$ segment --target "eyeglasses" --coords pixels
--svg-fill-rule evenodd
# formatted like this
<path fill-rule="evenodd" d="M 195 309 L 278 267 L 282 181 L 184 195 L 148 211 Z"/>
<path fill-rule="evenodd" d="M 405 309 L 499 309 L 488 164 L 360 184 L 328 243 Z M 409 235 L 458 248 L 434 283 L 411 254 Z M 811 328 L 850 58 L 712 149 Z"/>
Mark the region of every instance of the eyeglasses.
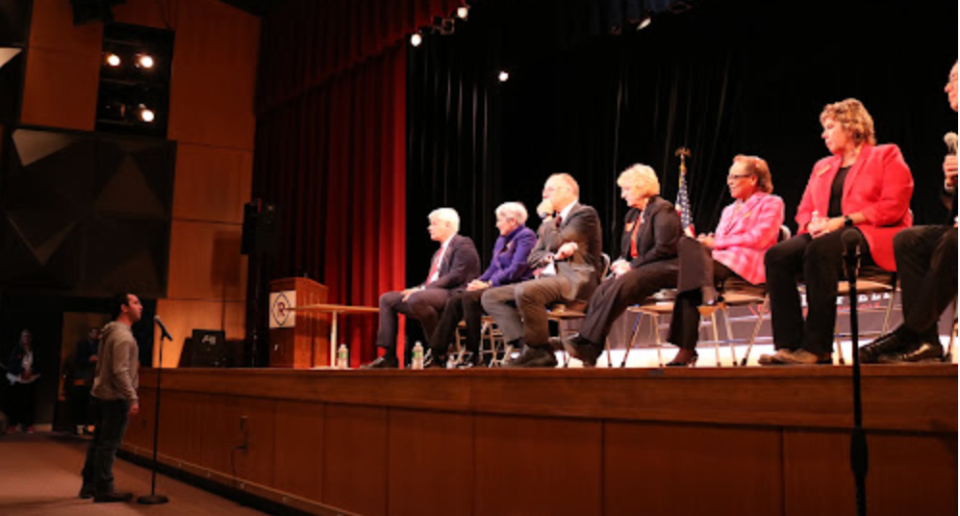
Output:
<path fill-rule="evenodd" d="M 730 181 L 734 181 L 751 177 L 753 176 L 750 174 L 730 174 L 732 175 L 728 175 L 727 180 Z"/>

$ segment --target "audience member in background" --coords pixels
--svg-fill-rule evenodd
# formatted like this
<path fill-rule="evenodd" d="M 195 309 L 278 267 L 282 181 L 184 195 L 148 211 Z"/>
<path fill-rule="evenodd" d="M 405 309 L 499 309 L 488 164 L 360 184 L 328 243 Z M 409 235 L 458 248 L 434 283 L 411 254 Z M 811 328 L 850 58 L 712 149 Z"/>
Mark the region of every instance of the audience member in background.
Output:
<path fill-rule="evenodd" d="M 7 392 L 8 402 L 7 412 L 8 420 L 7 434 L 16 433 L 18 425 L 25 433 L 34 433 L 34 418 L 36 393 L 39 377 L 39 361 L 33 345 L 32 333 L 25 329 L 21 334 L 19 342 L 13 349 L 7 363 L 7 373 L 6 378 L 10 385 Z"/>
<path fill-rule="evenodd" d="M 91 328 L 86 339 L 81 340 L 76 347 L 71 367 L 71 372 L 69 376 L 70 384 L 68 391 L 68 402 L 70 413 L 78 435 L 82 434 L 91 423 L 89 411 L 90 395 L 96 370 L 99 350 L 100 334 L 100 328 Z"/>

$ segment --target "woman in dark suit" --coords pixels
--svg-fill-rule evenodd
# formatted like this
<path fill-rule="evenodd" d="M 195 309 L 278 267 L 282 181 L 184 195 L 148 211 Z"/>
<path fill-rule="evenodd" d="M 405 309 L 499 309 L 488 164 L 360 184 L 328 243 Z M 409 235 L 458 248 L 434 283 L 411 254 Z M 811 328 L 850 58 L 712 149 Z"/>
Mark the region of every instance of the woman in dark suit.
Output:
<path fill-rule="evenodd" d="M 591 298 L 579 334 L 564 338 L 563 345 L 571 355 L 581 360 L 587 368 L 594 366 L 597 358 L 602 352 L 606 338 L 614 321 L 630 306 L 639 302 L 662 289 L 676 286 L 677 277 L 677 244 L 682 232 L 680 219 L 674 206 L 660 197 L 660 183 L 653 168 L 637 164 L 623 172 L 617 182 L 623 198 L 630 208 L 626 216 L 620 256 L 610 267 L 611 274 L 597 289 Z"/>
<path fill-rule="evenodd" d="M 430 341 L 433 346 L 431 367 L 445 367 L 447 349 L 455 342 L 457 328 L 461 319 L 465 321 L 466 327 L 465 335 L 466 349 L 470 354 L 465 365 L 475 366 L 480 364 L 480 355 L 479 351 L 482 313 L 481 299 L 484 291 L 490 288 L 520 282 L 532 278 L 532 272 L 527 263 L 527 258 L 537 242 L 537 235 L 525 225 L 528 215 L 527 211 L 523 204 L 516 202 L 507 202 L 498 207 L 496 211 L 496 225 L 500 233 L 496 243 L 490 265 L 481 277 L 471 282 L 462 290 L 451 297 L 444 307 L 440 322 L 433 337 Z"/>
<path fill-rule="evenodd" d="M 796 217 L 799 228 L 798 236 L 775 246 L 767 253 L 765 261 L 772 314 L 776 353 L 759 358 L 762 365 L 794 364 L 801 365 L 830 364 L 836 316 L 836 300 L 842 268 L 843 243 L 840 236 L 851 227 L 862 234 L 864 243 L 861 247 L 862 262 L 873 263 L 888 271 L 896 271 L 893 246 L 894 235 L 913 224 L 909 206 L 914 186 L 912 175 L 898 147 L 894 145 L 876 145 L 873 119 L 859 100 L 849 99 L 825 107 L 820 119 L 823 129 L 822 137 L 832 156 L 822 159 L 815 165 Z M 801 276 L 806 284 L 808 315 L 804 321 L 797 281 Z"/>

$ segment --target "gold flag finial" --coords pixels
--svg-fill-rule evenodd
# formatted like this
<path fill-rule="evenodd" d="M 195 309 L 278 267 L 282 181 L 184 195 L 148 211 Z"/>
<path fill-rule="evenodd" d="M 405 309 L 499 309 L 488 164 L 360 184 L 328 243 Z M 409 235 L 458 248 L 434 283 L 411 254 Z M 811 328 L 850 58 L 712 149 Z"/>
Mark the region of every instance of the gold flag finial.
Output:
<path fill-rule="evenodd" d="M 691 151 L 685 147 L 681 147 L 676 151 L 675 155 L 681 158 L 681 165 L 680 167 L 681 175 L 685 175 L 687 172 L 686 164 L 685 163 L 686 158 L 691 157 Z"/>

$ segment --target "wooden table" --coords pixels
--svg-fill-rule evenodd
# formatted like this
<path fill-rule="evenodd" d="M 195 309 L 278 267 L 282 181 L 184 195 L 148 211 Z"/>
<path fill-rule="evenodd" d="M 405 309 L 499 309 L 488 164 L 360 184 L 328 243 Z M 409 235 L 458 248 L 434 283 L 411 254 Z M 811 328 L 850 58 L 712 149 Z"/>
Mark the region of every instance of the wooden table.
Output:
<path fill-rule="evenodd" d="M 300 312 L 312 311 L 319 312 L 326 312 L 331 314 L 331 325 L 329 345 L 330 347 L 330 366 L 335 366 L 337 353 L 338 341 L 338 318 L 340 314 L 366 314 L 379 313 L 379 309 L 375 307 L 356 306 L 332 304 L 313 304 L 292 308 L 290 309 Z"/>

